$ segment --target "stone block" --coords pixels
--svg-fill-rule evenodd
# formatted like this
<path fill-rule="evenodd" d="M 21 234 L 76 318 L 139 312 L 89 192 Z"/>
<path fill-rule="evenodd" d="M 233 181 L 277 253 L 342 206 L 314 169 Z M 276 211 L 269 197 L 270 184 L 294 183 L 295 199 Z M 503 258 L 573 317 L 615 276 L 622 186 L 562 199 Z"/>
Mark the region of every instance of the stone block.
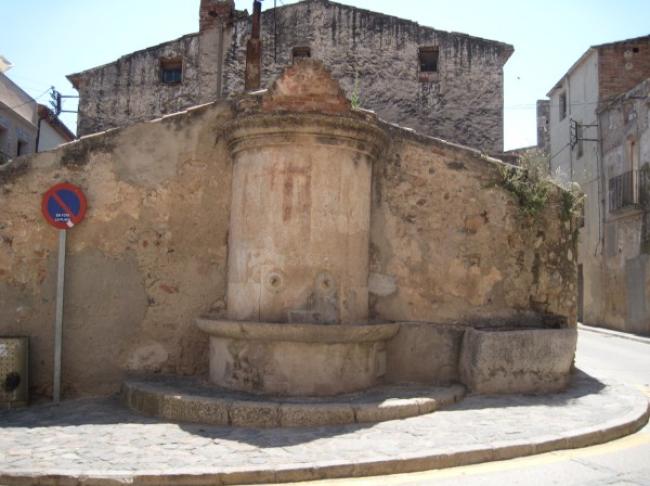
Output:
<path fill-rule="evenodd" d="M 458 326 L 438 325 L 430 323 L 414 323 L 406 322 L 400 324 L 400 329 L 396 336 L 387 343 L 387 381 L 391 383 L 409 382 L 413 383 L 446 384 L 459 381 L 458 364 L 464 329 Z"/>
<path fill-rule="evenodd" d="M 355 416 L 352 406 L 346 406 L 342 404 L 313 404 L 285 403 L 280 406 L 279 412 L 280 416 L 280 425 L 284 427 L 310 427 L 326 425 L 345 424 L 350 424 L 355 422 Z"/>
<path fill-rule="evenodd" d="M 233 401 L 230 412 L 230 423 L 234 426 L 257 427 L 275 427 L 280 426 L 280 421 L 279 404 L 270 402 Z"/>
<path fill-rule="evenodd" d="M 517 393 L 545 393 L 561 391 L 568 385 L 577 342 L 577 329 L 562 329 L 488 330 L 468 329 L 465 333 L 462 345 L 460 364 L 460 372 L 461 380 L 471 392 L 484 394 Z"/>

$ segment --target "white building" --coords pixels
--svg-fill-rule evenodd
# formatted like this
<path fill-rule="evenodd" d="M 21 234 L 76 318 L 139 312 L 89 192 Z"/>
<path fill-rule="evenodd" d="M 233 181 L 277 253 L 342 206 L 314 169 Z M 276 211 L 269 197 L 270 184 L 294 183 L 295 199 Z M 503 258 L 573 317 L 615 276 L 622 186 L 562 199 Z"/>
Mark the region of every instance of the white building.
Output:
<path fill-rule="evenodd" d="M 42 105 L 38 105 L 36 101 L 9 78 L 0 69 L 0 164 L 15 157 L 50 149 L 74 139 L 74 134 L 56 117 L 52 111 Z M 6 71 L 11 65 L 4 58 L 0 57 L 0 68 Z"/>
<path fill-rule="evenodd" d="M 650 35 L 591 47 L 587 50 L 548 93 L 550 100 L 550 168 L 552 175 L 562 182 L 577 182 L 585 193 L 584 226 L 580 228 L 578 259 L 579 268 L 578 318 L 588 324 L 609 327 L 626 328 L 619 319 L 612 319 L 612 308 L 622 304 L 609 301 L 613 294 L 611 276 L 603 259 L 606 220 L 609 215 L 607 174 L 603 170 L 602 136 L 598 116 L 600 109 L 620 95 L 630 90 L 650 76 Z"/>

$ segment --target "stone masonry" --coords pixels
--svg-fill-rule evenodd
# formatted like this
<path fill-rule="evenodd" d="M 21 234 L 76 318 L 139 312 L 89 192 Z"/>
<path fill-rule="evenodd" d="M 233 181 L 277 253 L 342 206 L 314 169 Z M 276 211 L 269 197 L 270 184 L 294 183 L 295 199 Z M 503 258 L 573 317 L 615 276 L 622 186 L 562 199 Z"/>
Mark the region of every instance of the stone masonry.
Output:
<path fill-rule="evenodd" d="M 419 132 L 472 146 L 488 152 L 501 152 L 503 143 L 503 66 L 514 50 L 510 45 L 457 33 L 444 32 L 409 21 L 324 0 L 307 0 L 293 4 L 263 11 L 261 23 L 262 65 L 262 88 L 266 88 L 293 59 L 294 55 L 308 55 L 328 65 L 350 98 L 356 98 L 363 107 L 376 111 L 382 119 L 415 129 Z M 68 76 L 80 95 L 78 133 L 82 135 L 149 119 L 243 91 L 247 40 L 251 37 L 252 22 L 247 12 L 234 11 L 233 1 L 203 0 L 201 10 L 201 31 L 172 41 L 127 55 L 112 63 Z M 162 83 L 160 67 L 170 60 L 182 64 L 182 81 L 175 83 Z"/>

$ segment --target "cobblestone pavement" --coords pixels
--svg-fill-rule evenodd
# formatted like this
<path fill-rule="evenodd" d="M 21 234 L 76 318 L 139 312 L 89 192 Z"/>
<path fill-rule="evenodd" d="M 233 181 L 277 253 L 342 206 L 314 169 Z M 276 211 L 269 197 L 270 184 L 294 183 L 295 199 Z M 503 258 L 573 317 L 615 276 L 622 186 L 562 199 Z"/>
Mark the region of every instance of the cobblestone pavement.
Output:
<path fill-rule="evenodd" d="M 0 484 L 158 484 L 224 484 L 301 480 L 404 472 L 500 459 L 569 447 L 580 447 L 609 440 L 635 431 L 647 421 L 648 400 L 635 389 L 613 383 L 606 384 L 579 372 L 569 392 L 548 396 L 469 397 L 449 409 L 422 416 L 376 424 L 284 429 L 249 429 L 169 423 L 136 415 L 120 405 L 117 399 L 84 399 L 0 413 Z"/>

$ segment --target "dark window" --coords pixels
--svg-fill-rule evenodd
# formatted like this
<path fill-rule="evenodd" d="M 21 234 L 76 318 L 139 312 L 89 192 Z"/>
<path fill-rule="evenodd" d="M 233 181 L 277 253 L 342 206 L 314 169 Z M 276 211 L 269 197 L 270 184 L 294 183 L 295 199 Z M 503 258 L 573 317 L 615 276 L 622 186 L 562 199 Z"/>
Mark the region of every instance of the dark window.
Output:
<path fill-rule="evenodd" d="M 559 120 L 563 120 L 566 117 L 567 113 L 567 102 L 566 93 L 564 92 L 560 94 L 559 99 Z"/>
<path fill-rule="evenodd" d="M 311 56 L 311 51 L 310 47 L 302 46 L 298 47 L 294 47 L 292 50 L 292 56 L 293 60 L 294 60 L 302 58 L 310 58 Z"/>
<path fill-rule="evenodd" d="M 437 47 L 419 47 L 419 55 L 420 73 L 433 73 L 438 72 L 438 67 L 439 51 Z"/>
<path fill-rule="evenodd" d="M 178 84 L 182 82 L 183 72 L 182 59 L 161 59 L 160 64 L 161 82 L 165 84 Z"/>
<path fill-rule="evenodd" d="M 0 126 L 0 165 L 5 160 L 9 159 L 8 147 L 7 149 L 8 143 L 8 135 L 7 130 Z"/>
<path fill-rule="evenodd" d="M 27 152 L 28 144 L 27 142 L 22 140 L 18 140 L 17 142 L 17 146 L 16 155 L 18 156 L 25 155 Z"/>
<path fill-rule="evenodd" d="M 639 52 L 639 48 L 637 47 L 633 47 L 633 53 L 637 53 Z"/>

